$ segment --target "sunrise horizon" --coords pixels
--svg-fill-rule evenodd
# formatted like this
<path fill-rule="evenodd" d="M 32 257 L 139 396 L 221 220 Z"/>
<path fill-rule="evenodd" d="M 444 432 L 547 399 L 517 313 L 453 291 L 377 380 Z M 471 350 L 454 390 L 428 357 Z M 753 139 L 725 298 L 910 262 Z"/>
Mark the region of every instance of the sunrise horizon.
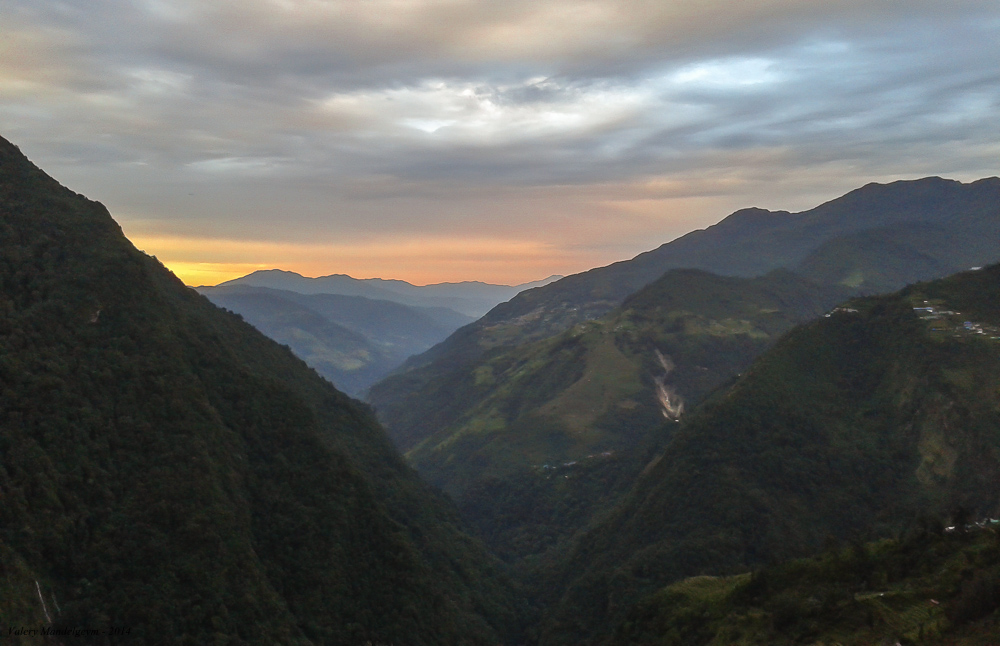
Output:
<path fill-rule="evenodd" d="M 995 4 L 978 0 L 858 3 L 853 0 L 753 3 L 603 0 L 490 3 L 473 1 L 347 2 L 149 0 L 130 4 L 11 0 L 0 32 L 0 133 L 69 188 L 105 204 L 137 246 L 156 256 L 188 283 L 211 284 L 268 265 L 314 275 L 342 273 L 428 283 L 470 280 L 513 285 L 555 273 L 570 274 L 633 257 L 746 207 L 804 211 L 868 183 L 941 176 L 967 181 L 998 174 L 1000 154 L 997 16 Z"/>

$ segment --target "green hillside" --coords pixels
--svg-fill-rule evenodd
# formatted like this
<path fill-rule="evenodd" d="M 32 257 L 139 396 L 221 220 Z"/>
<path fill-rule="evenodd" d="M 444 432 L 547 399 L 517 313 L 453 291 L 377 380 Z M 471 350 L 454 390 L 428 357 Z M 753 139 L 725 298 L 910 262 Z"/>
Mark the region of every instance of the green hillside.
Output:
<path fill-rule="evenodd" d="M 0 139 L 0 614 L 5 640 L 10 626 L 129 627 L 131 643 L 184 644 L 493 644 L 518 627 L 517 602 L 498 563 L 460 531 L 453 505 L 421 483 L 395 452 L 371 413 L 331 387 L 294 355 L 186 287 L 155 260 L 135 250 L 103 207 L 62 187 L 28 162 L 13 145 Z M 11 643 L 50 643 L 46 638 L 27 636 Z"/>
<path fill-rule="evenodd" d="M 634 293 L 674 268 L 695 268 L 723 275 L 758 276 L 779 268 L 791 269 L 817 282 L 850 288 L 864 294 L 895 290 L 915 281 L 942 277 L 957 271 L 1000 261 L 1000 178 L 989 178 L 967 184 L 933 177 L 920 180 L 868 185 L 808 211 L 793 213 L 748 209 L 738 211 L 713 226 L 689 234 L 629 260 L 569 276 L 548 285 L 522 292 L 420 356 L 413 357 L 400 369 L 372 387 L 367 397 L 402 448 L 408 448 L 428 437 L 427 429 L 444 428 L 455 421 L 424 404 L 461 384 L 469 374 L 501 352 L 555 336 L 579 324 L 608 314 Z M 429 423 L 421 430 L 411 420 L 414 409 Z"/>
<path fill-rule="evenodd" d="M 816 552 L 828 539 L 847 539 L 860 533 L 891 536 L 919 514 L 943 515 L 959 508 L 996 517 L 1000 504 L 1000 372 L 1000 265 L 910 287 L 894 295 L 856 300 L 817 321 L 795 329 L 756 362 L 733 386 L 715 395 L 683 423 L 658 459 L 651 464 L 621 505 L 582 538 L 548 574 L 548 590 L 557 598 L 544 629 L 544 644 L 598 643 L 636 600 L 667 583 L 691 575 L 729 573 L 771 560 Z"/>
<path fill-rule="evenodd" d="M 405 421 L 392 426 L 394 439 L 405 446 L 408 437 L 427 437 L 409 450 L 406 457 L 424 477 L 454 496 L 463 513 L 493 547 L 509 558 L 539 553 L 581 528 L 628 486 L 648 460 L 648 455 L 668 439 L 685 407 L 692 406 L 744 369 L 783 332 L 804 320 L 819 316 L 842 298 L 844 291 L 820 287 L 784 271 L 755 279 L 726 278 L 695 270 L 674 270 L 627 300 L 619 310 L 556 336 L 510 350 L 494 352 L 406 411 Z"/>
<path fill-rule="evenodd" d="M 918 644 L 960 646 L 990 646 L 1000 633 L 1000 525 L 995 521 L 963 531 L 943 532 L 943 525 L 924 520 L 923 526 L 913 527 L 904 538 L 831 549 L 813 558 L 793 561 L 749 573 L 727 577 L 704 576 L 683 580 L 648 597 L 631 610 L 609 643 L 623 646 L 781 646 L 797 644 L 864 646 L 875 644 Z"/>
<path fill-rule="evenodd" d="M 796 267 L 796 272 L 817 282 L 842 285 L 866 294 L 890 292 L 917 281 L 939 278 L 995 259 L 998 235 L 966 236 L 950 235 L 947 226 L 923 223 L 906 223 L 900 225 L 869 230 L 836 238 L 820 246 Z"/>

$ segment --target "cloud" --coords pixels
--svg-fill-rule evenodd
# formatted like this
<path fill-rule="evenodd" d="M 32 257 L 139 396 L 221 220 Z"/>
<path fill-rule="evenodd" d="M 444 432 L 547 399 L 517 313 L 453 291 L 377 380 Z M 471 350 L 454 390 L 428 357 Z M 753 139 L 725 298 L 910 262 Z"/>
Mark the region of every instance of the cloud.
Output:
<path fill-rule="evenodd" d="M 970 179 L 996 173 L 1000 109 L 1000 12 L 995 1 L 864 0 L 724 2 L 720 0 L 511 0 L 501 3 L 482 0 L 191 0 L 7 0 L 0 36 L 0 134 L 21 145 L 35 161 L 77 190 L 106 202 L 131 232 L 202 239 L 342 240 L 360 247 L 379 239 L 392 249 L 397 235 L 538 240 L 556 262 L 542 273 L 565 273 L 637 253 L 748 204 L 800 209 L 869 181 L 934 174 Z M 205 256 L 184 262 L 215 262 L 208 247 L 192 242 Z"/>

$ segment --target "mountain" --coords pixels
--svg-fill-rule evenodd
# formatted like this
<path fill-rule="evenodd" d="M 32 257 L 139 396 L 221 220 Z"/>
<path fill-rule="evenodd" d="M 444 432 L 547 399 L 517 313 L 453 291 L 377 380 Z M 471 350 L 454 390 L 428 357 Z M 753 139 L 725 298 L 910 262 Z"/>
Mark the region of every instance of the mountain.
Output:
<path fill-rule="evenodd" d="M 758 359 L 733 385 L 712 396 L 674 432 L 669 442 L 615 509 L 581 537 L 546 574 L 552 605 L 543 630 L 542 644 L 602 643 L 632 604 L 659 587 L 688 575 L 727 574 L 770 561 L 817 552 L 827 541 L 895 534 L 920 515 L 945 516 L 962 508 L 976 517 L 997 516 L 1000 511 L 1000 328 L 1000 264 L 928 283 L 921 283 L 891 295 L 853 300 L 814 322 L 796 328 Z"/>
<path fill-rule="evenodd" d="M 510 348 L 552 337 L 580 323 L 601 317 L 620 305 L 625 298 L 673 268 L 696 268 L 718 274 L 748 277 L 787 267 L 816 282 L 845 286 L 865 294 L 895 290 L 914 281 L 934 278 L 1000 260 L 1000 178 L 990 178 L 967 184 L 938 178 L 868 185 L 808 211 L 793 213 L 748 209 L 738 211 L 711 227 L 689 234 L 635 258 L 571 276 L 542 287 L 524 291 L 423 354 L 413 358 L 371 390 L 370 398 L 395 437 L 410 437 L 409 425 L 394 412 L 433 397 L 443 382 L 455 383 L 461 374 L 470 374 L 498 348 Z"/>
<path fill-rule="evenodd" d="M 197 290 L 216 304 L 238 314 L 267 336 L 290 347 L 295 354 L 342 390 L 354 396 L 360 395 L 366 388 L 398 366 L 410 356 L 426 350 L 472 319 L 447 308 L 423 308 L 407 306 L 395 302 L 331 294 L 306 294 L 237 284 L 223 287 L 202 287 Z"/>
<path fill-rule="evenodd" d="M 949 235 L 945 227 L 923 223 L 907 223 L 896 226 L 877 228 L 839 237 L 825 243 L 814 251 L 795 268 L 796 272 L 818 282 L 840 284 L 868 294 L 890 292 L 914 282 L 939 278 L 973 266 L 980 266 L 996 260 L 996 236 L 984 231 L 981 237 Z"/>
<path fill-rule="evenodd" d="M 13 145 L 0 138 L 0 573 L 0 618 L 5 636 L 18 627 L 65 630 L 122 627 L 136 643 L 191 644 L 495 644 L 517 629 L 520 605 L 499 563 L 461 531 L 455 508 L 404 465 L 369 410 L 340 393 L 291 353 L 187 287 L 157 262 L 134 249 L 103 206 L 65 189 L 27 161 Z M 50 637 L 30 633 L 19 638 L 23 644 L 49 643 Z M 94 643 L 115 643 L 113 637 L 98 637 Z"/>
<path fill-rule="evenodd" d="M 390 301 L 418 307 L 433 307 L 450 309 L 473 318 L 479 318 L 497 304 L 508 300 L 524 290 L 545 285 L 558 280 L 562 276 L 551 276 L 545 279 L 516 286 L 496 285 L 473 281 L 416 286 L 402 280 L 370 279 L 356 279 L 346 275 L 332 275 L 315 278 L 308 278 L 294 272 L 274 269 L 256 271 L 246 276 L 222 283 L 220 287 L 238 285 L 271 288 L 307 294 L 331 294 L 361 296 L 372 299 Z"/>
<path fill-rule="evenodd" d="M 696 268 L 724 275 L 757 276 L 779 268 L 794 269 L 826 243 L 842 237 L 878 229 L 904 231 L 917 226 L 923 231 L 935 230 L 936 235 L 919 240 L 918 249 L 943 265 L 941 276 L 997 261 L 997 242 L 1000 236 L 1000 177 L 987 178 L 967 184 L 931 176 L 920 180 L 868 185 L 802 213 L 775 212 L 754 208 L 740 210 L 707 229 L 695 231 L 629 260 L 567 277 L 548 286 L 525 292 L 489 314 L 489 325 L 509 324 L 522 317 L 531 319 L 528 329 L 567 325 L 613 308 L 626 297 L 672 268 Z M 905 276 L 890 287 L 897 289 L 917 279 Z M 910 242 L 902 239 L 897 244 L 906 245 Z"/>
<path fill-rule="evenodd" d="M 673 270 L 632 296 L 614 312 L 555 336 L 511 349 L 498 348 L 464 370 L 447 372 L 435 383 L 438 390 L 418 398 L 400 397 L 393 406 L 378 411 L 390 424 L 395 442 L 407 451 L 407 459 L 424 477 L 454 497 L 464 515 L 496 551 L 510 558 L 542 552 L 587 524 L 644 465 L 646 454 L 667 439 L 681 413 L 743 370 L 780 335 L 798 323 L 821 315 L 846 296 L 845 289 L 822 287 L 783 270 L 753 279 L 717 276 L 700 270 Z M 374 391 L 376 403 L 386 396 L 387 382 Z"/>

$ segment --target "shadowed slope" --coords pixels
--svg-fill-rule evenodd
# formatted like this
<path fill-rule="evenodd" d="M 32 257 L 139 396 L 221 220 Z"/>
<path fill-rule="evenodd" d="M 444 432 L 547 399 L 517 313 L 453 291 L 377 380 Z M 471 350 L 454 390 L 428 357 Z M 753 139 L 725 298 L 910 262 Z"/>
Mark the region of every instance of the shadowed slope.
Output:
<path fill-rule="evenodd" d="M 126 625 L 137 643 L 361 644 L 367 641 L 418 644 L 490 643 L 516 623 L 511 596 L 492 560 L 457 528 L 457 517 L 448 502 L 425 487 L 396 455 L 370 413 L 333 388 L 289 352 L 187 288 L 157 262 L 134 249 L 102 206 L 66 190 L 31 164 L 9 143 L 0 139 L 0 564 L 5 574 L 0 607 L 4 622 L 78 627 Z M 53 602 L 42 608 L 37 595 Z"/>

